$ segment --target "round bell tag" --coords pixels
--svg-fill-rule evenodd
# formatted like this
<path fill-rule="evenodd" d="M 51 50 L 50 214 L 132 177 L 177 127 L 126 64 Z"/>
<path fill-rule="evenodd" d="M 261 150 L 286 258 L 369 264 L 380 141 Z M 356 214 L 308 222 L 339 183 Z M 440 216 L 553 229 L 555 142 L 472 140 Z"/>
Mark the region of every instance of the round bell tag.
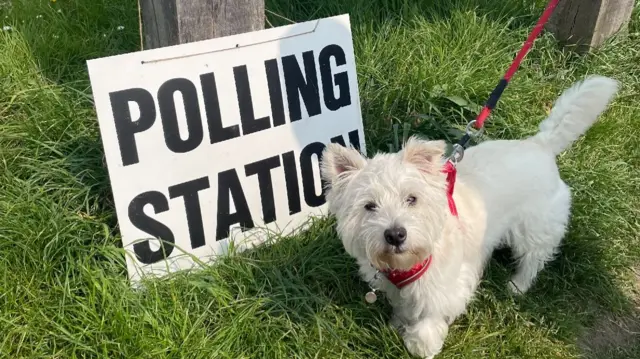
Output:
<path fill-rule="evenodd" d="M 366 293 L 365 298 L 366 302 L 370 304 L 372 304 L 376 302 L 377 298 L 377 296 L 375 292 L 373 291 L 369 291 L 371 292 Z"/>

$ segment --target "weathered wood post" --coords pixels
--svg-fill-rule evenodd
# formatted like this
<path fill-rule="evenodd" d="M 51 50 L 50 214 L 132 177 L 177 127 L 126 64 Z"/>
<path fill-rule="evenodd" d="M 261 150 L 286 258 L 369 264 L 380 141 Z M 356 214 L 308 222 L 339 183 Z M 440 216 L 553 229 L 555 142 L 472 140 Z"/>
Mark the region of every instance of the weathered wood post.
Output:
<path fill-rule="evenodd" d="M 140 0 L 143 39 L 144 49 L 149 49 L 186 43 L 264 29 L 265 15 L 264 0 Z"/>
<path fill-rule="evenodd" d="M 576 51 L 583 52 L 599 47 L 607 40 L 619 32 L 625 32 L 633 10 L 634 0 L 561 0 L 554 12 L 547 25 L 547 30 L 554 34 L 559 41 L 565 45 L 575 46 Z"/>

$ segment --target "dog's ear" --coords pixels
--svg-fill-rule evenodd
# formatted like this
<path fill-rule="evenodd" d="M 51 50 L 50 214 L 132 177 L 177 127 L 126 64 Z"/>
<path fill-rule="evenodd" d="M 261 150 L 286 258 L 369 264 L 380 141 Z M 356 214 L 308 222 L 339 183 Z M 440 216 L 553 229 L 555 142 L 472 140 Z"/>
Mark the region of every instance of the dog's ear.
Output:
<path fill-rule="evenodd" d="M 443 140 L 431 141 L 424 140 L 414 137 L 408 139 L 402 152 L 402 158 L 404 162 L 409 163 L 415 166 L 420 170 L 426 173 L 431 173 L 431 174 L 439 172 L 441 166 L 440 161 L 445 152 L 446 144 Z"/>
<path fill-rule="evenodd" d="M 366 165 L 367 160 L 356 150 L 352 148 L 347 148 L 335 143 L 330 143 L 323 152 L 321 162 L 321 175 L 324 181 L 330 185 L 334 184 L 336 180 L 349 177 L 356 173 Z"/>

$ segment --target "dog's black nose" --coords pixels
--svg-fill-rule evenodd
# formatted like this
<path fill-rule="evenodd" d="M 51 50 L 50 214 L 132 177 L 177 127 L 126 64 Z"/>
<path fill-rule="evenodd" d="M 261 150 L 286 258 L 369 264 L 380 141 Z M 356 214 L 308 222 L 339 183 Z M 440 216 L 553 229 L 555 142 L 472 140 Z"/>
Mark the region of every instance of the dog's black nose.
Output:
<path fill-rule="evenodd" d="M 389 229 L 384 230 L 384 236 L 387 243 L 394 246 L 399 246 L 405 242 L 407 233 L 405 227 L 396 227 Z"/>

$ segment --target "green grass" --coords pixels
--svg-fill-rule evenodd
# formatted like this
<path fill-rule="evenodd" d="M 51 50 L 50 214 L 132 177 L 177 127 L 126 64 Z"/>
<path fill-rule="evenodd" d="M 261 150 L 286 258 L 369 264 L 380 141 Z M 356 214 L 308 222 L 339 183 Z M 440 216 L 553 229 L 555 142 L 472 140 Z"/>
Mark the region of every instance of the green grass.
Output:
<path fill-rule="evenodd" d="M 17 0 L 0 2 L 0 22 L 14 29 L 0 32 L 0 358 L 410 358 L 397 334 L 386 325 L 390 310 L 383 300 L 369 307 L 362 299 L 367 287 L 357 279 L 355 263 L 344 254 L 330 219 L 317 221 L 307 233 L 252 252 L 231 256 L 202 271 L 151 282 L 142 292 L 129 289 L 85 63 L 86 59 L 138 50 L 137 6 L 133 0 Z M 505 93 L 486 129 L 490 138 L 518 138 L 534 133 L 547 108 L 563 89 L 586 74 L 599 73 L 622 81 L 621 93 L 597 125 L 559 160 L 563 176 L 574 190 L 574 209 L 570 231 L 560 256 L 542 274 L 530 294 L 521 298 L 512 297 L 504 286 L 512 268 L 505 253 L 496 254 L 468 314 L 454 323 L 440 358 L 575 358 L 587 355 L 596 358 L 640 358 L 640 333 L 637 284 L 632 268 L 640 268 L 639 208 L 640 198 L 640 18 L 635 11 L 628 38 L 613 39 L 593 54 L 580 56 L 558 48 L 549 33 L 540 38 Z M 269 22 L 275 26 L 287 23 L 279 15 L 298 21 L 350 12 L 368 147 L 385 150 L 393 123 L 412 123 L 414 132 L 451 141 L 498 81 L 544 7 L 542 1 L 502 0 L 407 1 L 403 0 L 268 0 Z M 636 334 L 613 330 L 612 338 L 593 336 L 607 318 L 624 318 Z M 591 355 L 585 349 L 584 341 L 596 349 Z M 470 104 L 449 100 L 455 95 Z"/>

